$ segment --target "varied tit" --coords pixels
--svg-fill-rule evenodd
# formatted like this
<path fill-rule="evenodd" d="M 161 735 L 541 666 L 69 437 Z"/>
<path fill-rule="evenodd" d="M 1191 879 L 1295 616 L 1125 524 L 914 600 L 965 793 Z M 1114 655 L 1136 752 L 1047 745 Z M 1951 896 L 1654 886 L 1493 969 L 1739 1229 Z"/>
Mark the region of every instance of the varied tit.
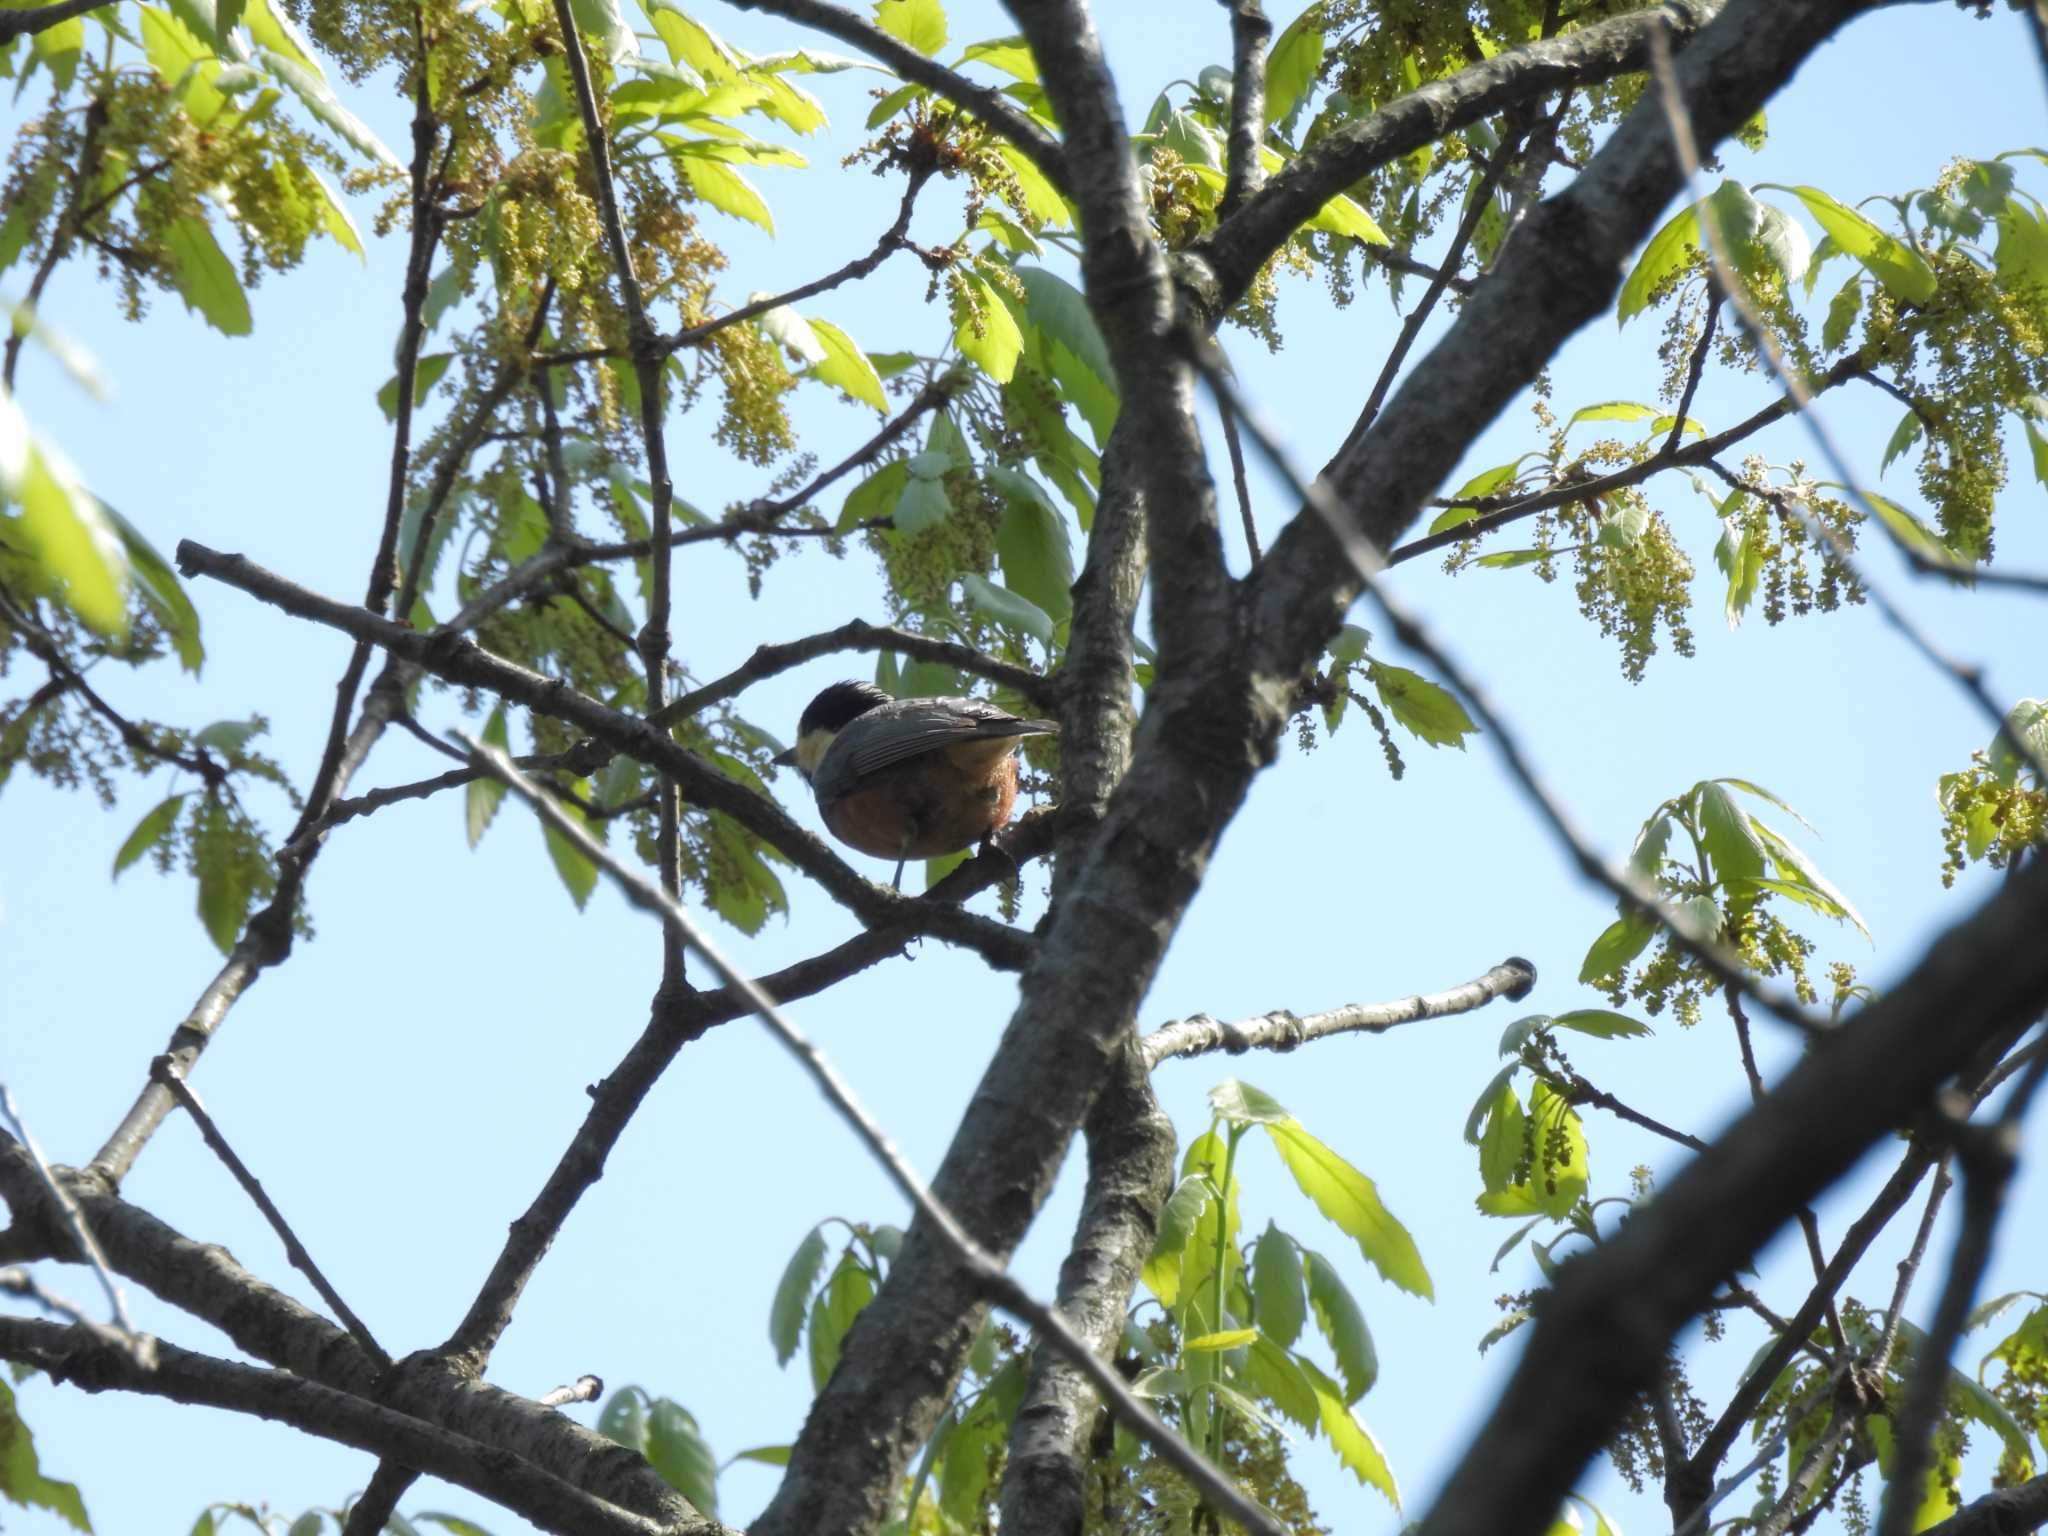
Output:
<path fill-rule="evenodd" d="M 1023 737 L 1057 733 L 1054 721 L 1020 719 L 984 701 L 961 697 L 895 699 L 873 684 L 843 680 L 822 690 L 801 713 L 796 745 L 773 760 L 797 768 L 812 787 L 825 825 L 839 840 L 867 854 L 897 860 L 896 889 L 906 860 L 953 853 L 987 840 L 1007 823 L 1017 791 L 1016 747 Z"/>

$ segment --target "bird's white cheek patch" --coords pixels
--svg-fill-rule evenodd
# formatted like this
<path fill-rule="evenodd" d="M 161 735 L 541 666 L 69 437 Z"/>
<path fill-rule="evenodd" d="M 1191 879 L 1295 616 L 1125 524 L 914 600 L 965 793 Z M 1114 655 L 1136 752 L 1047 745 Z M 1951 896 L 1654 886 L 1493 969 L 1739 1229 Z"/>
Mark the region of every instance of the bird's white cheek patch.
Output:
<path fill-rule="evenodd" d="M 807 780 L 813 778 L 836 733 L 828 730 L 818 729 L 802 735 L 794 748 L 795 764 Z"/>

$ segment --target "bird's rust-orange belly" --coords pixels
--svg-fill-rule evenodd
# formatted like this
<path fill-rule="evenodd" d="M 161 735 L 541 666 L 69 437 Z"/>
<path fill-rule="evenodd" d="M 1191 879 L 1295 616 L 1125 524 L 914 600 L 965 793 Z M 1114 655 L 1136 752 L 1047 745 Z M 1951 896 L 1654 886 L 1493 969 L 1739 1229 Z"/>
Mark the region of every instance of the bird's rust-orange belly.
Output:
<path fill-rule="evenodd" d="M 1007 823 L 1017 793 L 1015 738 L 971 742 L 936 750 L 871 776 L 852 792 L 820 807 L 825 823 L 836 837 L 862 852 L 888 859 L 925 858 L 963 850 Z"/>

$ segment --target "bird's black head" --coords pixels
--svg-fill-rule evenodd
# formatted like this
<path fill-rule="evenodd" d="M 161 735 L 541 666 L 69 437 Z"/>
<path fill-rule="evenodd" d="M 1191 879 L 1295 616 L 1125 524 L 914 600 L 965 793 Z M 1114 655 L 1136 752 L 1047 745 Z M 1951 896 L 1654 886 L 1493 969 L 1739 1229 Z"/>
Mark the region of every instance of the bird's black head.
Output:
<path fill-rule="evenodd" d="M 878 706 L 891 702 L 891 696 L 873 683 L 847 680 L 832 684 L 819 692 L 806 707 L 799 721 L 798 736 L 800 740 L 816 731 L 835 733 L 857 717 Z"/>
<path fill-rule="evenodd" d="M 773 759 L 779 765 L 796 767 L 807 780 L 812 776 L 837 732 L 856 718 L 891 700 L 891 696 L 875 684 L 848 680 L 830 685 L 814 697 L 800 716 L 796 745 Z"/>

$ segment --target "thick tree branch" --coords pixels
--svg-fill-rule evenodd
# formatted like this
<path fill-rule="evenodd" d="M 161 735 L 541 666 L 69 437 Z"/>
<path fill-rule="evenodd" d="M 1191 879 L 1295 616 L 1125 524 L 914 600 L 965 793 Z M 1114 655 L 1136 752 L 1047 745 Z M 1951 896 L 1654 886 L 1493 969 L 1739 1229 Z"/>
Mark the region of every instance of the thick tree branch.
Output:
<path fill-rule="evenodd" d="M 1220 284 L 1218 314 L 1237 301 L 1265 261 L 1331 198 L 1374 169 L 1506 107 L 1531 101 L 1569 87 L 1594 83 L 1646 67 L 1649 32 L 1668 23 L 1682 36 L 1697 32 L 1717 10 L 1717 0 L 1670 0 L 1660 7 L 1592 24 L 1570 34 L 1518 46 L 1402 97 L 1372 115 L 1332 133 L 1279 171 L 1239 210 L 1192 248 L 1213 270 Z"/>
<path fill-rule="evenodd" d="M 21 35 L 38 33 L 72 18 L 86 15 L 116 0 L 57 0 L 57 3 L 30 9 L 0 11 L 0 44 Z"/>
<path fill-rule="evenodd" d="M 0 1356 L 44 1370 L 58 1384 L 73 1384 L 88 1392 L 122 1390 L 249 1414 L 280 1422 L 307 1433 L 387 1457 L 473 1491 L 562 1536 L 709 1536 L 723 1528 L 703 1518 L 682 1525 L 660 1522 L 609 1504 L 507 1452 L 396 1410 L 284 1372 L 217 1359 L 158 1341 L 153 1368 L 83 1328 L 0 1316 Z"/>
<path fill-rule="evenodd" d="M 1217 216 L 1225 220 L 1263 185 L 1264 175 L 1260 152 L 1265 135 L 1267 45 L 1273 33 L 1272 23 L 1262 12 L 1260 0 L 1224 0 L 1230 10 L 1233 58 L 1227 177 Z"/>
<path fill-rule="evenodd" d="M 1721 1278 L 1747 1261 L 1797 1209 L 1841 1177 L 1871 1145 L 1924 1110 L 1940 1083 L 1968 1066 L 1979 1047 L 2031 1022 L 2048 1004 L 2048 948 L 2023 939 L 2048 924 L 2048 867 L 2026 870 L 1968 919 L 1946 932 L 1902 981 L 1849 1025 L 1814 1045 L 1781 1084 L 1679 1173 L 1608 1242 L 1567 1262 L 1495 1411 L 1421 1527 L 1425 1536 L 1506 1536 L 1540 1529 L 1633 1398 L 1654 1385 L 1670 1338 L 1708 1302 Z M 1554 1385 L 1569 1376 L 1576 1390 L 1560 1396 Z"/>
<path fill-rule="evenodd" d="M 2048 1474 L 2013 1487 L 1999 1490 L 1977 1499 L 1949 1518 L 1926 1529 L 1920 1536 L 2027 1536 L 2048 1522 Z"/>
<path fill-rule="evenodd" d="M 999 133 L 1028 158 L 1061 191 L 1070 192 L 1069 173 L 1061 144 L 995 90 L 978 84 L 941 65 L 851 11 L 823 0 L 732 0 L 739 9 L 767 11 L 833 36 L 883 62 L 902 78 L 926 87 Z"/>
<path fill-rule="evenodd" d="M 293 614 L 368 640 L 397 657 L 451 681 L 484 689 L 510 702 L 568 722 L 610 747 L 671 775 L 694 804 L 728 815 L 771 845 L 870 926 L 907 927 L 974 950 L 999 968 L 1021 967 L 1033 947 L 1030 935 L 953 907 L 905 898 L 859 875 L 769 799 L 731 779 L 678 746 L 666 732 L 639 717 L 613 710 L 564 684 L 487 653 L 466 638 L 429 635 L 307 591 L 237 555 L 222 554 L 188 540 L 178 545 L 177 558 L 183 573 L 210 575 Z"/>
<path fill-rule="evenodd" d="M 1311 1041 L 1343 1033 L 1383 1033 L 1400 1025 L 1470 1012 L 1502 997 L 1515 1001 L 1526 996 L 1537 980 L 1534 966 L 1519 957 L 1510 957 L 1471 981 L 1446 990 L 1378 1003 L 1350 1005 L 1302 1016 L 1283 1009 L 1227 1024 L 1202 1013 L 1163 1025 L 1144 1036 L 1138 1046 L 1149 1071 L 1167 1059 L 1197 1056 L 1220 1050 L 1235 1055 L 1258 1048 L 1286 1052 Z"/>

